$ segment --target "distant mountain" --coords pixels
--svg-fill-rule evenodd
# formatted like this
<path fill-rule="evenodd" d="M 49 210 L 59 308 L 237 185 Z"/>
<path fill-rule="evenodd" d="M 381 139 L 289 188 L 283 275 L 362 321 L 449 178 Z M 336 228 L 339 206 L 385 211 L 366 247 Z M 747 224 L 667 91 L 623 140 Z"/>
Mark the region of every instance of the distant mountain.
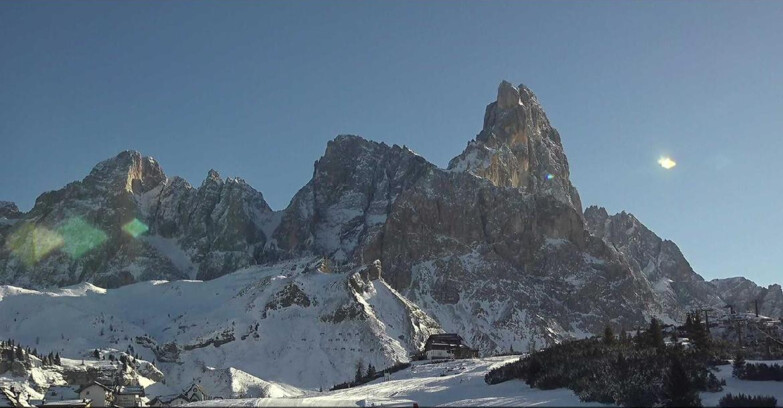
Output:
<path fill-rule="evenodd" d="M 559 133 L 552 126 L 532 90 L 503 81 L 498 87 L 497 98 L 487 106 L 482 130 L 445 169 L 439 168 L 408 148 L 369 141 L 357 136 L 341 135 L 328 143 L 324 155 L 315 163 L 312 178 L 282 211 L 272 211 L 261 194 L 239 178 L 224 179 L 212 170 L 198 188 L 182 179 L 165 175 L 158 161 L 129 150 L 98 164 L 85 179 L 40 196 L 31 212 L 21 214 L 11 203 L 0 204 L 0 283 L 39 290 L 88 282 L 107 289 L 150 280 L 215 279 L 243 268 L 323 258 L 335 274 L 369 268 L 377 259 L 383 267 L 384 282 L 438 322 L 442 330 L 459 333 L 485 354 L 541 346 L 567 338 L 601 332 L 605 325 L 630 329 L 656 316 L 670 322 L 681 320 L 689 308 L 723 306 L 727 287 L 704 281 L 692 268 L 674 243 L 659 238 L 627 212 L 609 216 L 605 210 L 592 206 L 583 213 L 580 197 L 570 180 L 570 171 Z"/>
<path fill-rule="evenodd" d="M 623 212 L 610 216 L 604 208 L 592 206 L 585 209 L 585 217 L 590 233 L 603 240 L 621 253 L 633 270 L 641 273 L 655 293 L 668 314 L 672 316 L 682 316 L 689 310 L 705 306 L 718 307 L 724 306 L 720 290 L 705 280 L 693 270 L 675 243 L 660 238 L 630 213 Z"/>
<path fill-rule="evenodd" d="M 758 303 L 759 312 L 761 315 L 779 318 L 783 316 L 783 291 L 780 284 L 776 284 L 770 285 L 766 288 L 762 287 L 747 279 L 742 277 L 733 277 L 735 278 L 715 279 L 709 282 L 715 286 L 727 304 L 732 305 L 737 312 L 755 312 L 756 303 Z"/>

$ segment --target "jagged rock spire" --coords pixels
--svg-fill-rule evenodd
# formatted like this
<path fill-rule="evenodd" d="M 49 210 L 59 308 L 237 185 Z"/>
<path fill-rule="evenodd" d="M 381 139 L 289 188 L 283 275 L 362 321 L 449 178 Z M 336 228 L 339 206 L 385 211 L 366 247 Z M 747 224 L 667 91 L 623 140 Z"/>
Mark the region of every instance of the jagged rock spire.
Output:
<path fill-rule="evenodd" d="M 571 185 L 569 167 L 558 133 L 550 124 L 535 95 L 524 85 L 515 86 L 503 80 L 498 87 L 497 99 L 486 107 L 483 130 L 470 142 L 464 152 L 450 161 L 448 168 L 453 171 L 464 171 L 485 179 L 498 186 L 517 188 L 532 194 L 551 195 L 568 204 L 581 213 L 581 201 L 575 188 Z"/>

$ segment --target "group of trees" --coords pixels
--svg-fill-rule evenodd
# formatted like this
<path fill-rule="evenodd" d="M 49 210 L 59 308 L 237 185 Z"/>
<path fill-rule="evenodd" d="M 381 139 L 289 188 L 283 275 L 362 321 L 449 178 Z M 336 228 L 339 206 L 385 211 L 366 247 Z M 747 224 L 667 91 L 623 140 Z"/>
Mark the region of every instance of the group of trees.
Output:
<path fill-rule="evenodd" d="M 776 364 L 754 363 L 747 363 L 741 353 L 735 357 L 733 365 L 733 376 L 743 380 L 756 381 L 783 381 L 783 366 Z"/>
<path fill-rule="evenodd" d="M 411 363 L 397 363 L 394 365 L 385 369 L 378 371 L 372 364 L 368 364 L 365 372 L 363 368 L 364 364 L 361 358 L 356 364 L 356 373 L 353 381 L 338 384 L 332 387 L 331 390 L 338 390 L 353 387 L 364 384 L 381 377 L 386 373 L 390 374 L 410 367 Z"/>
<path fill-rule="evenodd" d="M 776 398 L 769 396 L 751 396 L 743 394 L 733 395 L 730 392 L 720 399 L 719 406 L 723 408 L 736 407 L 756 407 L 760 408 L 765 407 L 776 407 L 777 402 Z"/>
<path fill-rule="evenodd" d="M 581 400 L 635 406 L 663 405 L 668 406 L 700 406 L 699 390 L 721 390 L 721 384 L 709 368 L 709 361 L 714 359 L 709 340 L 703 339 L 692 348 L 686 349 L 677 343 L 667 347 L 664 341 L 663 327 L 659 321 L 653 320 L 645 331 L 637 330 L 636 336 L 627 336 L 623 330 L 618 339 L 609 327 L 600 338 L 578 340 L 562 343 L 531 354 L 517 361 L 490 371 L 485 377 L 486 383 L 493 384 L 515 378 L 522 379 L 530 386 L 542 389 L 569 388 L 577 394 Z M 689 329 L 693 332 L 703 330 L 700 321 L 692 318 Z"/>
<path fill-rule="evenodd" d="M 30 347 L 23 347 L 12 339 L 8 339 L 7 341 L 0 341 L 0 356 L 2 360 L 11 362 L 20 361 L 28 363 L 31 361 L 30 356 L 34 356 L 41 360 L 43 366 L 48 366 L 55 365 L 60 366 L 62 365 L 59 353 L 53 353 L 51 352 L 47 355 L 38 354 L 37 348 L 30 349 Z"/>
<path fill-rule="evenodd" d="M 356 371 L 355 375 L 354 382 L 358 384 L 368 382 L 376 378 L 378 374 L 375 367 L 371 364 L 367 365 L 366 371 L 363 370 L 363 364 L 362 360 L 358 360 L 356 364 Z"/>

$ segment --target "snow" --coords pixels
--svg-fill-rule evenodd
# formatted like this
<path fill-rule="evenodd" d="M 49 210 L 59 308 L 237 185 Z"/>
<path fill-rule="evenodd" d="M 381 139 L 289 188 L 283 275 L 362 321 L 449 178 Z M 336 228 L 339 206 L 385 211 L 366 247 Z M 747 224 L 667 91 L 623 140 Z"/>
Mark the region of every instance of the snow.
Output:
<path fill-rule="evenodd" d="M 726 384 L 721 392 L 713 393 L 704 392 L 700 394 L 703 406 L 717 406 L 720 398 L 729 393 L 736 395 L 741 393 L 753 396 L 774 396 L 780 405 L 783 400 L 783 386 L 780 382 L 770 381 L 747 381 L 738 379 L 732 376 L 732 365 L 718 366 L 719 371 L 715 374 L 719 380 L 724 379 Z M 771 361 L 748 361 L 750 363 L 783 364 L 783 360 Z"/>
<path fill-rule="evenodd" d="M 573 392 L 567 389 L 547 390 L 533 389 L 517 379 L 492 386 L 485 383 L 484 376 L 491 368 L 516 360 L 519 356 L 508 356 L 479 359 L 456 360 L 437 363 L 417 362 L 410 368 L 391 374 L 390 379 L 379 379 L 362 386 L 341 390 L 313 394 L 299 399 L 245 399 L 201 402 L 194 405 L 247 406 L 364 406 L 411 406 L 414 401 L 422 406 L 608 406 L 603 404 L 581 402 Z"/>
<path fill-rule="evenodd" d="M 383 368 L 408 360 L 410 353 L 426 339 L 426 329 L 420 329 L 423 312 L 393 291 L 381 280 L 363 283 L 360 293 L 349 284 L 350 274 L 326 274 L 315 272 L 316 257 L 285 261 L 271 266 L 253 266 L 210 281 L 163 281 L 143 282 L 107 290 L 87 283 L 49 291 L 26 290 L 10 286 L 0 286 L 0 338 L 13 338 L 23 344 L 59 353 L 64 361 L 88 359 L 95 348 L 125 350 L 131 345 L 142 360 L 151 361 L 164 373 L 168 387 L 146 384 L 162 393 L 174 393 L 199 379 L 206 390 L 225 398 L 253 395 L 265 388 L 274 395 L 297 395 L 296 388 L 325 389 L 353 378 L 357 361 Z M 276 300 L 293 285 L 307 297 L 309 304 L 274 305 Z M 154 351 L 168 343 L 175 343 L 179 351 L 178 360 L 171 362 L 163 361 Z M 341 318 L 338 311 L 354 310 Z"/>
<path fill-rule="evenodd" d="M 151 235 L 142 237 L 144 241 L 148 243 L 160 253 L 170 259 L 173 265 L 184 274 L 194 280 L 198 271 L 198 267 L 191 261 L 191 257 L 184 251 L 183 251 L 175 238 L 166 238 L 155 235 Z"/>

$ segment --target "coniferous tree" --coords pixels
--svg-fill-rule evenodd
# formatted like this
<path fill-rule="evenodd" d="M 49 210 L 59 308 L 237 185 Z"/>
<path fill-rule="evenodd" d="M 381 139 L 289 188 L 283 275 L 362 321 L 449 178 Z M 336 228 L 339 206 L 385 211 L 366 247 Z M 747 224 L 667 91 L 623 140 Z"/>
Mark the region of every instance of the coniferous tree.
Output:
<path fill-rule="evenodd" d="M 101 358 L 100 357 L 100 353 L 98 349 L 94 349 L 93 353 L 93 357 L 97 359 Z"/>
<path fill-rule="evenodd" d="M 21 346 L 17 346 L 15 351 L 15 355 L 16 359 L 21 360 L 25 359 L 24 358 L 24 352 Z"/>
<path fill-rule="evenodd" d="M 659 322 L 656 318 L 652 318 L 647 334 L 648 340 L 650 345 L 657 348 L 661 349 L 665 347 L 662 330 L 661 326 Z"/>
<path fill-rule="evenodd" d="M 742 353 L 737 353 L 734 360 L 733 365 L 732 375 L 738 378 L 742 378 L 745 370 L 745 366 L 746 362 Z"/>
<path fill-rule="evenodd" d="M 368 379 L 372 379 L 374 378 L 376 374 L 376 370 L 374 366 L 372 364 L 368 364 L 367 373 L 367 377 Z"/>
<path fill-rule="evenodd" d="M 701 401 L 696 390 L 678 358 L 673 358 L 671 364 L 664 382 L 664 388 L 665 406 L 672 407 L 701 407 Z"/>
<path fill-rule="evenodd" d="M 610 326 L 608 324 L 605 328 L 603 338 L 604 344 L 609 345 L 613 344 L 615 339 L 614 334 Z"/>
<path fill-rule="evenodd" d="M 59 366 L 61 366 L 61 360 L 59 354 L 60 353 L 56 353 L 54 360 L 54 363 Z"/>
<path fill-rule="evenodd" d="M 363 363 L 361 359 L 357 361 L 356 366 L 355 381 L 356 383 L 360 383 L 362 381 L 363 377 Z"/>

